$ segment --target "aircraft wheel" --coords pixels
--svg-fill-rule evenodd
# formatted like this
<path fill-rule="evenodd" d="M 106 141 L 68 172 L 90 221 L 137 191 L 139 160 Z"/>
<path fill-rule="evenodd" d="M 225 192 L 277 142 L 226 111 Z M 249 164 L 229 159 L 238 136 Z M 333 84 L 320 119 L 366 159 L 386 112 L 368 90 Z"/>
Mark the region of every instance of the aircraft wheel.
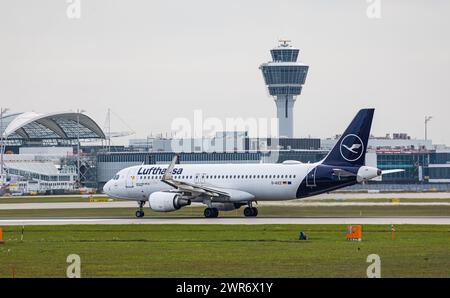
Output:
<path fill-rule="evenodd" d="M 252 207 L 253 211 L 253 215 L 251 216 L 256 217 L 258 214 L 258 209 L 254 207 Z"/>
<path fill-rule="evenodd" d="M 244 209 L 244 216 L 249 217 L 253 216 L 253 208 L 247 207 Z"/>
<path fill-rule="evenodd" d="M 216 208 L 212 208 L 214 213 L 213 216 L 213 217 L 217 218 L 219 214 L 219 210 Z"/>
<path fill-rule="evenodd" d="M 254 207 L 246 207 L 244 210 L 244 215 L 247 217 L 256 217 L 258 214 L 258 209 Z"/>
<path fill-rule="evenodd" d="M 145 217 L 144 216 L 144 211 L 138 210 L 135 214 L 137 218 Z"/>
<path fill-rule="evenodd" d="M 206 208 L 204 211 L 204 216 L 207 218 L 214 218 L 218 217 L 219 212 L 217 208 Z"/>
<path fill-rule="evenodd" d="M 213 213 L 212 208 L 207 208 L 204 210 L 204 214 L 205 218 L 211 218 Z"/>

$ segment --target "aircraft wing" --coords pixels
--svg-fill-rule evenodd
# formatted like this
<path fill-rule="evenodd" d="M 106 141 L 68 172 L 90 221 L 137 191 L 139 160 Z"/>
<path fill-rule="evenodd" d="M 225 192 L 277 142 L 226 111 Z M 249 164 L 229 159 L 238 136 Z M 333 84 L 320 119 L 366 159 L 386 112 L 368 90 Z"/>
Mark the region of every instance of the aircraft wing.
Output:
<path fill-rule="evenodd" d="M 163 182 L 175 188 L 181 192 L 187 192 L 191 193 L 195 196 L 196 195 L 204 195 L 212 197 L 217 197 L 224 196 L 229 197 L 229 194 L 220 190 L 216 189 L 212 187 L 208 187 L 201 185 L 193 184 L 172 179 L 167 179 L 169 180 L 162 179 L 162 183 Z"/>
<path fill-rule="evenodd" d="M 202 185 L 194 184 L 173 179 L 172 172 L 175 165 L 178 159 L 178 155 L 175 155 L 171 163 L 162 178 L 162 182 L 163 182 L 173 187 L 180 192 L 186 192 L 192 194 L 193 196 L 197 196 L 204 195 L 210 197 L 216 198 L 221 197 L 230 198 L 230 194 L 221 190 L 215 188 Z"/>

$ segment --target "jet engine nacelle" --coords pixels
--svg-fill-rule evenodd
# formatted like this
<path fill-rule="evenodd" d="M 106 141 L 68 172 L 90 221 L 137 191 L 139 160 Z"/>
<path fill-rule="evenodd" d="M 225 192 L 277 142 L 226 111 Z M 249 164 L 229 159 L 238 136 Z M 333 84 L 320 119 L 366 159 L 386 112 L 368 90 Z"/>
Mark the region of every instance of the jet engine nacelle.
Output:
<path fill-rule="evenodd" d="M 176 193 L 164 192 L 153 192 L 149 197 L 149 204 L 151 209 L 158 212 L 168 212 L 177 210 L 184 206 L 190 205 L 191 201 L 187 199 L 183 199 L 180 195 Z"/>
<path fill-rule="evenodd" d="M 365 166 L 361 166 L 358 171 L 357 174 L 357 182 L 365 182 L 370 180 L 381 175 L 382 173 L 383 172 L 379 169 L 374 167 Z"/>

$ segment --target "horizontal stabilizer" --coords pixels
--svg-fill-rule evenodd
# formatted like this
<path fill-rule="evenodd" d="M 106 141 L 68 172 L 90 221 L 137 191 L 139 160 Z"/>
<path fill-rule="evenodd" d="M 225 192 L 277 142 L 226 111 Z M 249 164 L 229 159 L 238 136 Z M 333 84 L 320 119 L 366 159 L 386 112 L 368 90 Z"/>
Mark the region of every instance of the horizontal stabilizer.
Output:
<path fill-rule="evenodd" d="M 394 173 L 403 172 L 406 170 L 402 169 L 395 169 L 391 170 L 382 170 L 381 175 L 391 174 Z"/>

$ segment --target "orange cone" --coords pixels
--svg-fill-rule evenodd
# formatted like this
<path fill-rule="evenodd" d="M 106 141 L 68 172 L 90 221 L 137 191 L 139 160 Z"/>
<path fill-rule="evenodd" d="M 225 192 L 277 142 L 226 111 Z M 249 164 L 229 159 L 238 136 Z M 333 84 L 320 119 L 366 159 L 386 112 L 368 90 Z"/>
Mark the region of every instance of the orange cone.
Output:
<path fill-rule="evenodd" d="M 0 229 L 0 244 L 3 244 L 4 243 L 3 238 L 3 232 L 1 226 Z"/>

